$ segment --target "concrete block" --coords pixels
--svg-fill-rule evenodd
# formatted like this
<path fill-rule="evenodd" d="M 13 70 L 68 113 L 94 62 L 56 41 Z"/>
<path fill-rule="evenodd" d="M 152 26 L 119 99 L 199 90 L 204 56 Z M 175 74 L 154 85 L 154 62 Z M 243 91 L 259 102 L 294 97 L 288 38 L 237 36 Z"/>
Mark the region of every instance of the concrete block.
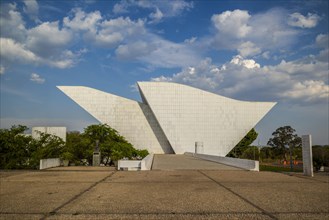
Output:
<path fill-rule="evenodd" d="M 313 178 L 313 167 L 312 150 L 312 144 L 311 135 L 302 135 L 302 145 L 303 163 L 303 174 L 307 176 L 312 176 Z"/>
<path fill-rule="evenodd" d="M 100 152 L 94 152 L 93 155 L 93 166 L 100 166 L 101 154 Z"/>
<path fill-rule="evenodd" d="M 118 170 L 125 170 L 132 171 L 141 170 L 141 160 L 119 160 L 118 163 Z"/>
<path fill-rule="evenodd" d="M 47 159 L 41 159 L 40 162 L 39 168 L 40 170 L 49 168 L 54 167 L 59 167 L 61 165 L 61 161 L 60 158 L 49 158 Z"/>

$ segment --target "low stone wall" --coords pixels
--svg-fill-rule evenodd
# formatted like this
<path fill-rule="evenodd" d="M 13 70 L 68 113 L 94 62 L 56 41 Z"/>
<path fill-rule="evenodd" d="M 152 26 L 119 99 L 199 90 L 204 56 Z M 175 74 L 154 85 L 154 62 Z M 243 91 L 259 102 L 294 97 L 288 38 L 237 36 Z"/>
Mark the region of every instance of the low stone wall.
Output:
<path fill-rule="evenodd" d="M 40 170 L 49 168 L 54 167 L 59 167 L 61 164 L 61 162 L 60 158 L 50 158 L 46 159 L 42 159 L 40 160 L 40 164 L 39 168 Z"/>
<path fill-rule="evenodd" d="M 152 165 L 153 161 L 153 158 L 154 154 L 150 154 L 147 156 L 142 160 L 119 160 L 118 163 L 118 170 L 126 170 L 130 171 L 143 170 L 151 170 Z"/>
<path fill-rule="evenodd" d="M 259 171 L 259 161 L 250 160 L 244 159 L 235 158 L 218 156 L 202 154 L 198 154 L 194 153 L 186 152 L 185 155 L 194 156 L 194 157 L 210 161 L 215 162 L 221 163 L 227 165 L 236 167 L 252 171 Z"/>

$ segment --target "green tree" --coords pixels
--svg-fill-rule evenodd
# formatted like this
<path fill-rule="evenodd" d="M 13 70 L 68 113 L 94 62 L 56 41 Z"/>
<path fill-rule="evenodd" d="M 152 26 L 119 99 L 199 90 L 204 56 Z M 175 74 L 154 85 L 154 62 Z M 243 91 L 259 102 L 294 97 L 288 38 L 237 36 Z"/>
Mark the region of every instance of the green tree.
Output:
<path fill-rule="evenodd" d="M 275 147 L 277 150 L 277 154 L 279 155 L 286 160 L 288 159 L 288 155 L 289 155 L 290 161 L 290 170 L 293 171 L 293 159 L 296 158 L 296 154 L 295 148 L 300 148 L 301 146 L 301 138 L 294 132 L 297 131 L 290 126 L 283 126 L 285 127 L 280 127 L 273 132 L 272 135 L 273 137 L 269 139 L 268 144 L 269 145 Z"/>
<path fill-rule="evenodd" d="M 68 160 L 71 162 L 75 163 L 76 165 L 80 165 L 84 164 L 84 160 L 83 162 L 82 159 L 87 159 L 88 162 L 92 161 L 92 157 L 93 151 L 94 146 L 91 145 L 91 140 L 87 137 L 83 135 L 79 132 L 78 131 L 74 131 L 72 132 L 67 132 L 66 141 L 66 143 L 61 158 L 64 159 Z"/>
<path fill-rule="evenodd" d="M 28 168 L 28 163 L 31 153 L 32 153 L 29 144 L 33 137 L 24 135 L 24 133 L 28 128 L 22 125 L 15 126 L 15 125 L 8 129 L 0 129 L 0 169 L 15 169 Z"/>
<path fill-rule="evenodd" d="M 288 156 L 287 152 L 288 154 L 289 152 L 292 157 L 293 149 L 294 147 L 299 148 L 297 147 L 301 147 L 301 138 L 296 134 L 295 133 L 295 129 L 294 129 L 290 126 L 282 126 L 284 127 L 280 127 L 277 129 L 272 134 L 273 138 L 270 138 L 267 144 L 275 148 L 277 152 L 282 158 L 283 159 L 287 160 Z"/>
<path fill-rule="evenodd" d="M 271 147 L 265 146 L 267 147 L 262 147 L 260 151 L 260 158 L 263 159 L 275 159 L 275 154 L 273 148 Z"/>
<path fill-rule="evenodd" d="M 313 164 L 316 170 L 319 170 L 321 166 L 329 166 L 329 145 L 323 145 L 325 146 L 318 145 L 314 145 L 312 148 Z"/>
<path fill-rule="evenodd" d="M 32 139 L 32 140 L 29 144 L 29 148 L 31 151 L 29 163 L 29 167 L 35 169 L 39 168 L 39 164 L 41 159 L 52 158 L 59 158 L 62 154 L 64 149 L 65 143 L 61 138 L 55 135 L 40 132 L 39 131 L 40 135 L 37 139 Z"/>
<path fill-rule="evenodd" d="M 240 142 L 229 152 L 228 157 L 240 158 L 245 150 L 247 149 L 249 145 L 253 143 L 257 138 L 258 134 L 253 127 Z"/>
<path fill-rule="evenodd" d="M 0 129 L 0 169 L 16 169 L 29 168 L 38 169 L 40 159 L 55 158 L 69 159 L 76 164 L 81 164 L 81 159 L 87 159 L 90 165 L 92 162 L 92 156 L 97 139 L 102 153 L 102 159 L 105 159 L 106 166 L 110 162 L 124 158 L 131 159 L 140 159 L 148 155 L 148 150 L 137 150 L 116 131 L 106 124 L 88 126 L 82 135 L 78 132 L 69 132 L 67 135 L 67 139 L 66 143 L 60 138 L 54 135 L 39 132 L 40 134 L 38 138 L 34 139 L 30 136 L 24 135 L 24 133 L 27 129 L 27 127 L 22 125 L 14 126 L 10 129 Z"/>
<path fill-rule="evenodd" d="M 136 150 L 123 136 L 119 135 L 117 131 L 106 124 L 100 124 L 98 125 L 91 125 L 85 128 L 83 135 L 85 137 L 89 140 L 89 146 L 95 147 L 97 140 L 101 153 L 102 159 L 105 163 L 105 165 L 113 164 L 113 162 L 123 158 L 131 159 L 139 157 L 141 158 L 146 156 L 148 154 L 147 150 Z"/>
<path fill-rule="evenodd" d="M 39 132 L 41 136 L 37 139 L 34 139 L 30 136 L 24 134 L 28 127 L 20 125 L 16 126 L 15 125 L 8 129 L 0 129 L 0 150 L 1 154 L 0 167 L 3 169 L 19 169 L 30 168 L 37 169 L 39 166 L 40 159 L 47 158 L 52 158 L 59 157 L 62 151 L 64 145 L 64 141 L 60 138 L 56 136 Z"/>
<path fill-rule="evenodd" d="M 89 138 L 90 140 L 95 142 L 98 141 L 100 142 L 98 143 L 103 143 L 109 140 L 117 138 L 116 137 L 118 132 L 114 129 L 109 126 L 110 125 L 104 124 L 99 124 L 97 125 L 91 125 L 84 129 L 84 133 L 83 134 L 84 136 Z"/>
<path fill-rule="evenodd" d="M 259 158 L 259 150 L 257 146 L 248 146 L 243 152 L 241 158 L 246 159 L 254 160 L 258 160 Z"/>
<path fill-rule="evenodd" d="M 91 125 L 85 128 L 84 131 L 83 136 L 89 141 L 89 145 L 91 148 L 93 153 L 96 147 L 97 146 L 99 150 L 100 148 L 102 160 L 101 161 L 105 160 L 105 162 L 106 166 L 109 162 L 112 154 L 112 148 L 114 147 L 115 143 L 119 142 L 122 138 L 119 136 L 117 131 L 106 124 L 100 124 L 96 125 Z M 91 159 L 88 163 L 92 163 Z"/>

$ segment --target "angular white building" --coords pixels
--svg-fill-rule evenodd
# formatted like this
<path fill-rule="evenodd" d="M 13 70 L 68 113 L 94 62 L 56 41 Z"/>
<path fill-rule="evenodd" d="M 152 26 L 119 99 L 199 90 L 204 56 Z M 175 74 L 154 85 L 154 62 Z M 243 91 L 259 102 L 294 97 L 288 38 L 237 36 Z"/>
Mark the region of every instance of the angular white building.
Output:
<path fill-rule="evenodd" d="M 240 101 L 228 98 L 212 93 L 181 84 L 165 82 L 138 82 L 138 86 L 142 99 L 142 103 L 90 88 L 78 86 L 59 86 L 57 87 L 99 121 L 107 124 L 114 128 L 138 149 L 147 149 L 149 152 L 158 154 L 167 153 L 183 154 L 185 152 L 194 152 L 196 142 L 203 142 L 203 153 L 211 155 L 225 156 L 268 112 L 276 103 L 270 102 L 252 102 Z"/>

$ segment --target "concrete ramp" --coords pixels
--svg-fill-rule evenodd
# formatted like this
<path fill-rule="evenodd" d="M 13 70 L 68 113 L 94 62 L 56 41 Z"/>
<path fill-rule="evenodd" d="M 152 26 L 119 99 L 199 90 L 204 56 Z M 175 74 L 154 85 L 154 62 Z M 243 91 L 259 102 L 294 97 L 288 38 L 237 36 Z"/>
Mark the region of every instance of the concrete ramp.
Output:
<path fill-rule="evenodd" d="M 153 161 L 152 170 L 243 170 L 238 168 L 218 163 L 205 160 L 193 157 L 193 156 L 186 155 L 166 154 L 156 154 Z"/>

